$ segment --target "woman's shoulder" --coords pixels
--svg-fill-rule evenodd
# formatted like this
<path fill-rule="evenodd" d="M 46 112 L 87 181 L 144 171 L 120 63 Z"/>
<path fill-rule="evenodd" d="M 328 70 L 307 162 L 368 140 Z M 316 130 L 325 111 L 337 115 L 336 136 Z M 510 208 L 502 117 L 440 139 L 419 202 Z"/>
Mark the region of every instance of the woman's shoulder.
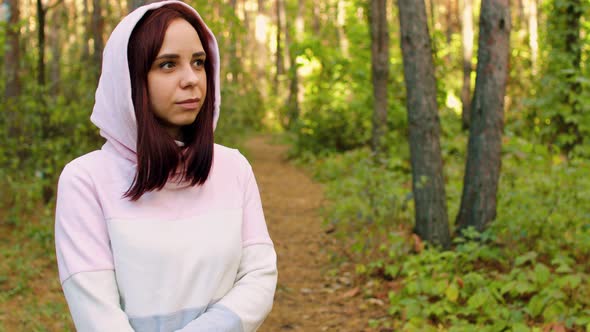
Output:
<path fill-rule="evenodd" d="M 236 166 L 245 167 L 249 167 L 250 165 L 246 157 L 237 149 L 224 146 L 216 143 L 214 146 L 214 156 L 215 160 L 218 160 L 224 163 L 230 163 Z"/>
<path fill-rule="evenodd" d="M 252 172 L 252 168 L 246 157 L 237 149 L 227 147 L 219 144 L 215 144 L 214 153 L 214 172 L 223 175 L 223 177 L 232 176 L 237 176 L 241 183 L 250 177 Z"/>
<path fill-rule="evenodd" d="M 61 173 L 60 178 L 83 177 L 87 178 L 92 177 L 92 174 L 104 172 L 110 162 L 110 159 L 103 150 L 96 150 L 80 156 L 72 160 L 65 165 Z"/>

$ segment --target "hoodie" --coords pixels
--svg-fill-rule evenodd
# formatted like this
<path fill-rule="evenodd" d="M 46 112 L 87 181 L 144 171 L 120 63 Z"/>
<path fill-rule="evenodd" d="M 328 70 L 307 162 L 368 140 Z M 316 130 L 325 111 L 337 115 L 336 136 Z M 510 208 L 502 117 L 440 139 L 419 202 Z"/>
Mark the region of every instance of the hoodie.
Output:
<path fill-rule="evenodd" d="M 131 86 L 127 61 L 127 44 L 133 28 L 146 12 L 169 3 L 184 3 L 176 1 L 163 1 L 138 8 L 123 19 L 113 31 L 104 49 L 102 70 L 91 120 L 99 129 L 106 142 L 101 149 L 87 154 L 68 163 L 60 175 L 56 205 L 55 240 L 60 281 L 77 331 L 139 331 L 143 332 L 194 331 L 246 332 L 256 330 L 271 310 L 277 279 L 276 254 L 266 226 L 258 189 L 250 164 L 238 151 L 215 144 L 213 162 L 207 181 L 203 185 L 189 186 L 170 181 L 160 190 L 145 193 L 138 201 L 132 201 L 122 196 L 132 184 L 136 171 L 137 126 L 131 95 Z M 213 61 L 215 80 L 215 102 L 214 129 L 219 115 L 219 54 L 215 38 L 196 11 L 190 8 L 206 32 L 208 42 L 207 61 Z"/>

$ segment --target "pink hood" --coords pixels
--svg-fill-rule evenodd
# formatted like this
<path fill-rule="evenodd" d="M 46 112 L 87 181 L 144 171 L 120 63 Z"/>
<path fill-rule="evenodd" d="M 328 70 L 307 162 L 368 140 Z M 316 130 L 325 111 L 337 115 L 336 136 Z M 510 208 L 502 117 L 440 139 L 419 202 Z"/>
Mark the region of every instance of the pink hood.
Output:
<path fill-rule="evenodd" d="M 208 60 L 213 64 L 215 81 L 214 92 L 215 99 L 213 126 L 214 130 L 219 116 L 220 102 L 219 71 L 219 51 L 215 37 L 196 11 L 191 7 L 180 1 L 170 0 L 149 4 L 138 8 L 125 17 L 114 29 L 106 44 L 103 54 L 102 73 L 100 77 L 95 97 L 95 103 L 91 117 L 91 121 L 100 129 L 100 134 L 120 152 L 129 159 L 135 159 L 137 140 L 137 124 L 132 100 L 130 76 L 127 58 L 128 40 L 135 26 L 147 11 L 172 3 L 182 4 L 192 11 L 206 32 L 205 38 L 209 47 L 206 51 Z"/>

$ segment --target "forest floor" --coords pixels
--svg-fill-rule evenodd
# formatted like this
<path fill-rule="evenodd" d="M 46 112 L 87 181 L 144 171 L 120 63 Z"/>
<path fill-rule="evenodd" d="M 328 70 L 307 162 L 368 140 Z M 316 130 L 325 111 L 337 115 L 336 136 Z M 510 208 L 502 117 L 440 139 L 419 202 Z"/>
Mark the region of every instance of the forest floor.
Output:
<path fill-rule="evenodd" d="M 354 267 L 336 258 L 333 254 L 339 251 L 337 240 L 322 225 L 320 209 L 324 201 L 321 185 L 312 181 L 308 174 L 288 163 L 285 156 L 287 147 L 270 143 L 271 137 L 257 136 L 247 141 L 245 145 L 247 155 L 253 167 L 261 194 L 267 224 L 277 252 L 279 277 L 273 310 L 260 329 L 261 332 L 290 331 L 373 331 L 368 326 L 369 318 L 384 317 L 384 309 L 367 304 L 362 297 L 362 292 L 354 277 Z"/>
<path fill-rule="evenodd" d="M 336 239 L 334 233 L 322 226 L 320 210 L 325 201 L 321 184 L 313 182 L 308 174 L 292 165 L 286 158 L 287 146 L 272 143 L 272 136 L 255 136 L 243 142 L 244 151 L 253 167 L 261 194 L 267 224 L 277 252 L 279 275 L 273 310 L 259 330 L 263 332 L 297 331 L 314 332 L 328 331 L 361 332 L 378 331 L 368 327 L 369 319 L 386 317 L 386 306 L 382 300 L 368 299 L 363 296 L 366 285 L 360 285 L 354 273 L 354 266 L 336 255 L 342 248 L 342 241 Z M 48 211 L 46 215 L 34 217 L 15 225 L 0 222 L 0 283 L 0 331 L 63 331 L 74 330 L 59 283 L 55 258 L 48 259 L 47 251 L 53 250 L 53 220 L 52 211 Z"/>

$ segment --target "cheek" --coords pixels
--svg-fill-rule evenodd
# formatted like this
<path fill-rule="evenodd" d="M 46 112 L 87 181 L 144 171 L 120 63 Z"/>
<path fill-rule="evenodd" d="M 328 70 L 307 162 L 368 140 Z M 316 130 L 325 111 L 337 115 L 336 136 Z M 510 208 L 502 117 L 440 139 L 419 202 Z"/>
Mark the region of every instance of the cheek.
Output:
<path fill-rule="evenodd" d="M 166 103 L 169 98 L 170 91 L 169 87 L 170 83 L 165 81 L 161 78 L 155 77 L 148 77 L 148 84 L 149 102 L 154 106 L 158 106 L 164 103 Z"/>
<path fill-rule="evenodd" d="M 204 70 L 202 76 L 199 81 L 200 87 L 204 96 L 205 95 L 207 94 L 207 76 Z"/>

